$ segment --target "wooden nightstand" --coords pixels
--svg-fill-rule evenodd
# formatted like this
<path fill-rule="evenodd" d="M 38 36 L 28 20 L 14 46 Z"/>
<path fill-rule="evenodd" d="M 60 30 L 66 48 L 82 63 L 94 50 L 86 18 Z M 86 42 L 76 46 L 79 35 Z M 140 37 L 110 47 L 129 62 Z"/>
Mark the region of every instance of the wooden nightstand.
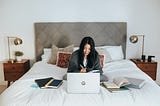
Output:
<path fill-rule="evenodd" d="M 157 66 L 157 62 L 153 61 L 151 62 L 147 62 L 147 59 L 146 61 L 142 61 L 139 59 L 131 59 L 131 61 L 133 61 L 141 70 L 147 74 L 154 80 L 156 80 Z"/>
<path fill-rule="evenodd" d="M 8 86 L 10 86 L 10 82 L 12 81 L 16 81 L 18 79 L 28 71 L 30 67 L 30 61 L 28 59 L 24 59 L 20 62 L 8 63 L 7 61 L 3 63 L 4 73 L 5 82 L 6 81 L 8 81 Z"/>

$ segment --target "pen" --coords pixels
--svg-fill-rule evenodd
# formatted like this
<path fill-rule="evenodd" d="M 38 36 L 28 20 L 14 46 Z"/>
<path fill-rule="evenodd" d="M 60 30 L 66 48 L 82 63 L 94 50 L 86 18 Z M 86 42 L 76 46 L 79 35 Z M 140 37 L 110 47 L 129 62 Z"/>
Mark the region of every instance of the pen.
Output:
<path fill-rule="evenodd" d="M 81 69 L 82 68 L 86 68 L 84 67 L 80 64 Z"/>
<path fill-rule="evenodd" d="M 86 73 L 87 71 L 85 66 L 84 68 L 84 66 L 80 64 L 81 69 L 80 72 L 82 73 Z"/>
<path fill-rule="evenodd" d="M 86 68 L 84 66 L 80 64 L 81 69 L 82 68 Z"/>

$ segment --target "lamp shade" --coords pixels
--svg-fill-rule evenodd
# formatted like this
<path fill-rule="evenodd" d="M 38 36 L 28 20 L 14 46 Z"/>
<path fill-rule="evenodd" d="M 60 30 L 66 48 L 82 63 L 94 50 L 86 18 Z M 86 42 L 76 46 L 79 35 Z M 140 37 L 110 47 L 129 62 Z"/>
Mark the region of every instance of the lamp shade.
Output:
<path fill-rule="evenodd" d="M 22 44 L 22 39 L 18 38 L 15 38 L 14 43 L 16 45 Z"/>
<path fill-rule="evenodd" d="M 138 36 L 134 35 L 132 35 L 132 37 L 131 35 L 129 39 L 131 43 L 137 43 L 138 41 Z"/>

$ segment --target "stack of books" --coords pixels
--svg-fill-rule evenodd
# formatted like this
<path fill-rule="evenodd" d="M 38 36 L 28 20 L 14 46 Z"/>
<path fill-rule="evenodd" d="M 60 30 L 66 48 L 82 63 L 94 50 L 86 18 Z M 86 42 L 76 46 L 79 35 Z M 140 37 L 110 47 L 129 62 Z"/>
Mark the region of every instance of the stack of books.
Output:
<path fill-rule="evenodd" d="M 51 77 L 48 78 L 38 79 L 35 80 L 35 81 L 40 88 L 58 88 L 63 82 L 63 80 L 55 79 Z"/>

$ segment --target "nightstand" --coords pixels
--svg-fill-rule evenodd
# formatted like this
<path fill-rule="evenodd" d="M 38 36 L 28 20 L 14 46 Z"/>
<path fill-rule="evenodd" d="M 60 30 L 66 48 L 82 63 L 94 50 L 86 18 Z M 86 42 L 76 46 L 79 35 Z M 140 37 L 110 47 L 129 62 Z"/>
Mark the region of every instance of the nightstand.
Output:
<path fill-rule="evenodd" d="M 131 59 L 131 61 L 133 61 L 141 70 L 147 74 L 154 80 L 156 80 L 157 66 L 157 62 L 153 61 L 149 62 L 148 63 L 146 59 L 146 61 L 142 61 L 139 59 Z"/>
<path fill-rule="evenodd" d="M 4 77 L 5 81 L 8 81 L 8 86 L 10 86 L 10 82 L 13 81 L 15 81 L 25 74 L 30 68 L 30 61 L 28 59 L 24 59 L 20 62 L 16 62 L 12 63 L 7 62 L 7 61 L 3 63 L 4 73 Z"/>

